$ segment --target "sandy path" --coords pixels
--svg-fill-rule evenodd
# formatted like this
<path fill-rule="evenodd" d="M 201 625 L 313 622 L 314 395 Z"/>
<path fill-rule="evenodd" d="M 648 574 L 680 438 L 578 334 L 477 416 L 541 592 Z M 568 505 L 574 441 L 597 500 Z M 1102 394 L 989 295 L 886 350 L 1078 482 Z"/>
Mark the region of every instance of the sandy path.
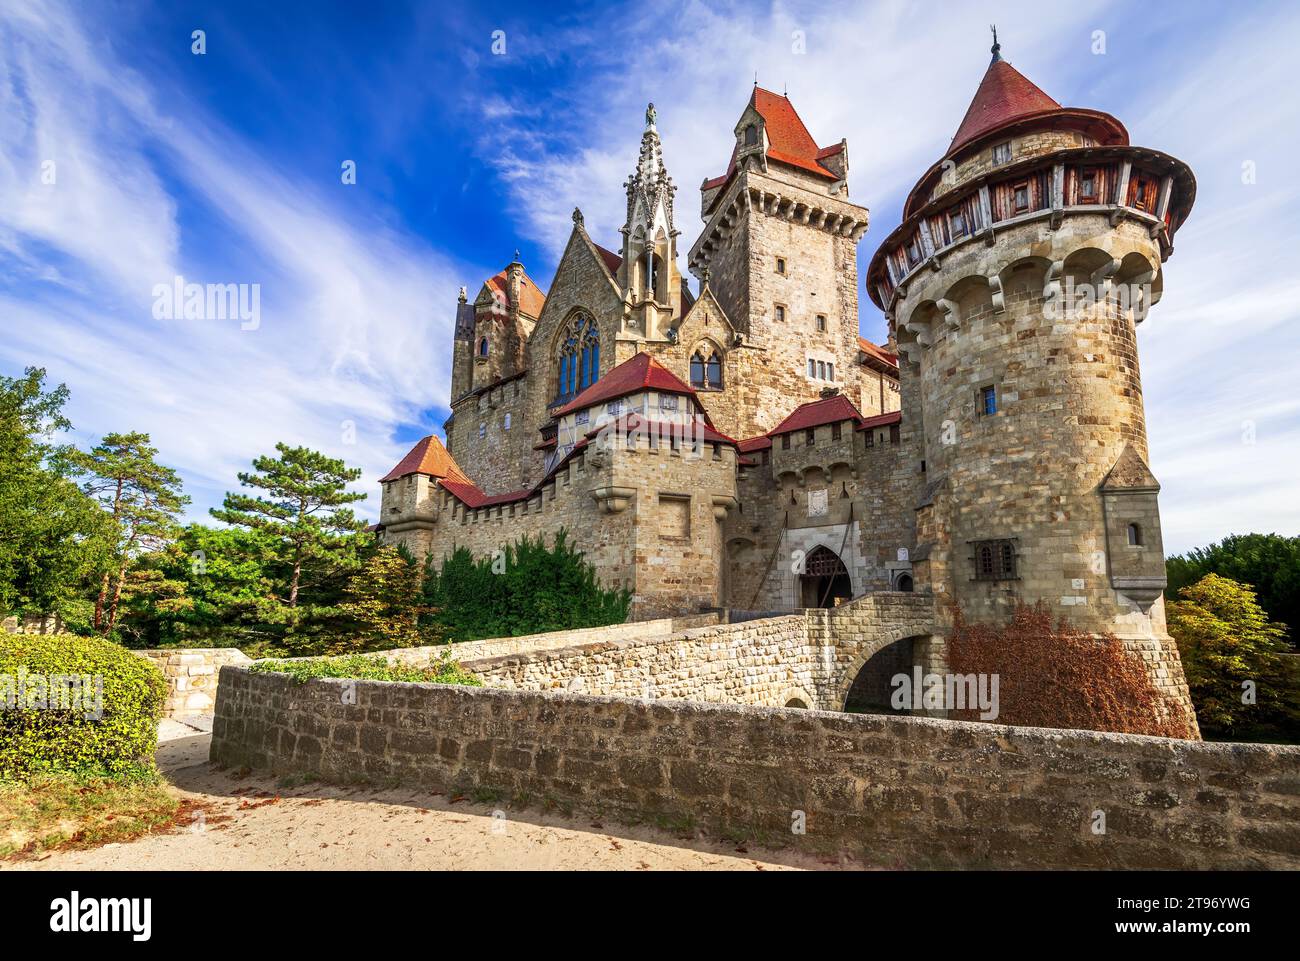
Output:
<path fill-rule="evenodd" d="M 493 817 L 492 805 L 459 802 L 409 789 L 374 789 L 310 784 L 280 789 L 274 779 L 239 778 L 211 769 L 207 762 L 209 734 L 174 722 L 165 722 L 157 759 L 179 795 L 204 807 L 204 817 L 182 830 L 88 851 L 59 852 L 34 861 L 0 864 L 0 870 L 153 869 L 157 870 L 464 869 L 791 870 L 853 866 L 791 851 L 738 851 L 734 844 L 700 838 L 681 838 L 650 828 L 632 828 L 528 810 Z"/>

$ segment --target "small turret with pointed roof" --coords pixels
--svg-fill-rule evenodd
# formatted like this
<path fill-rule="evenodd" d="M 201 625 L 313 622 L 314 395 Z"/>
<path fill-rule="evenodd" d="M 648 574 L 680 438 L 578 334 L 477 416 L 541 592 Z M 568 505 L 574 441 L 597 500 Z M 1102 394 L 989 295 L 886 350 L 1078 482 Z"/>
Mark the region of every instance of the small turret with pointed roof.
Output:
<path fill-rule="evenodd" d="M 680 275 L 676 263 L 676 241 L 679 233 L 674 223 L 674 196 L 677 189 L 666 169 L 657 125 L 658 113 L 651 102 L 645 110 L 645 122 L 636 169 L 624 184 L 627 195 L 626 221 L 621 230 L 624 240 L 619 277 L 628 311 L 625 334 L 661 340 L 671 323 L 681 315 Z"/>

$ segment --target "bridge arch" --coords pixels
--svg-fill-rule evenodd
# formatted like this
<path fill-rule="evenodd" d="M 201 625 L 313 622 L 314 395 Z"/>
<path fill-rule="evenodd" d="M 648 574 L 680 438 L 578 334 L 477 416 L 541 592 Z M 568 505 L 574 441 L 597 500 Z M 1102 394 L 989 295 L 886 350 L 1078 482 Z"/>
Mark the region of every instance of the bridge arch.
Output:
<path fill-rule="evenodd" d="M 911 674 L 914 666 L 920 666 L 923 673 L 943 670 L 946 665 L 946 640 L 928 628 L 900 630 L 867 640 L 848 662 L 830 693 L 825 709 L 843 711 L 856 708 L 858 713 L 897 713 L 889 707 L 890 680 L 897 673 Z"/>

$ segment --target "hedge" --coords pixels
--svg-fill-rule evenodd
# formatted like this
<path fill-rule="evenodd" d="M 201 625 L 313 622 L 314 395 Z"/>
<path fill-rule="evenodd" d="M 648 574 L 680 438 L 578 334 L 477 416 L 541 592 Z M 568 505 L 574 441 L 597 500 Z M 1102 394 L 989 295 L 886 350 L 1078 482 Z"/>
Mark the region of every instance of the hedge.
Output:
<path fill-rule="evenodd" d="M 23 779 L 37 774 L 62 772 L 80 775 L 117 775 L 152 766 L 167 686 L 159 668 L 109 640 L 68 635 L 0 635 L 0 779 Z M 89 684 L 51 683 L 66 678 L 90 678 Z"/>

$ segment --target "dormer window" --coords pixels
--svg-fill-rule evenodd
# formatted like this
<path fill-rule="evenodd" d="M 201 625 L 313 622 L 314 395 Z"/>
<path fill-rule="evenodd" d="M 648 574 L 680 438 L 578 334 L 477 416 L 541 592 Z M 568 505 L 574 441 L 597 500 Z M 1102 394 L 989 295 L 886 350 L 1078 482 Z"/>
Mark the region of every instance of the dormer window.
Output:
<path fill-rule="evenodd" d="M 995 166 L 1005 165 L 1011 161 L 1011 144 L 1010 141 L 995 145 L 992 149 L 992 164 Z"/>
<path fill-rule="evenodd" d="M 756 125 L 750 123 L 744 130 L 744 143 L 746 147 L 758 145 L 758 129 Z"/>

